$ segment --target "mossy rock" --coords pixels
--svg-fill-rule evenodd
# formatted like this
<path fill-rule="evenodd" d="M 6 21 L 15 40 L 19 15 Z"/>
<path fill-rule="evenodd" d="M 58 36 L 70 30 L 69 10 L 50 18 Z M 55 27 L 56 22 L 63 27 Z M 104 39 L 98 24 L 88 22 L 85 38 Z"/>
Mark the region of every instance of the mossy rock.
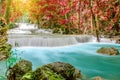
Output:
<path fill-rule="evenodd" d="M 0 61 L 6 59 L 10 56 L 10 51 L 12 47 L 10 44 L 7 43 L 1 46 L 0 47 Z"/>
<path fill-rule="evenodd" d="M 68 63 L 60 62 L 56 62 L 42 66 L 42 69 L 46 70 L 50 70 L 57 74 L 58 74 L 65 78 L 65 80 L 76 80 L 78 78 L 82 78 L 80 71 Z"/>
<path fill-rule="evenodd" d="M 96 51 L 101 54 L 114 55 L 118 55 L 119 53 L 118 49 L 114 47 L 107 48 L 105 47 L 102 47 Z"/>
<path fill-rule="evenodd" d="M 0 36 L 5 35 L 7 35 L 7 29 L 8 31 L 7 27 L 4 27 L 0 26 Z"/>
<path fill-rule="evenodd" d="M 2 46 L 0 46 L 0 51 L 4 51 L 2 50 L 6 51 L 10 51 L 12 47 L 10 44 L 7 43 Z"/>
<path fill-rule="evenodd" d="M 61 75 L 57 74 L 51 70 L 45 70 L 45 69 L 41 67 L 37 69 L 33 72 L 33 80 L 65 80 Z"/>
<path fill-rule="evenodd" d="M 5 51 L 0 51 L 0 61 L 7 59 L 9 56 L 9 52 Z"/>
<path fill-rule="evenodd" d="M 82 77 L 79 70 L 75 68 L 71 65 L 67 63 L 59 62 L 53 62 L 55 63 L 46 64 L 48 65 L 43 65 L 43 66 L 36 69 L 35 71 L 26 73 L 21 79 L 22 80 L 78 80 L 79 77 L 79 80 L 82 78 Z"/>
<path fill-rule="evenodd" d="M 13 66 L 10 70 L 10 72 L 8 76 L 8 80 L 20 80 L 22 77 L 24 75 L 28 72 L 32 71 L 32 63 L 26 60 L 21 60 Z"/>
<path fill-rule="evenodd" d="M 65 80 L 62 76 L 57 74 L 50 70 L 45 70 L 40 67 L 41 68 L 37 68 L 34 72 L 29 72 L 24 75 L 21 79 L 22 80 Z"/>
<path fill-rule="evenodd" d="M 33 80 L 33 72 L 28 72 L 19 80 Z"/>

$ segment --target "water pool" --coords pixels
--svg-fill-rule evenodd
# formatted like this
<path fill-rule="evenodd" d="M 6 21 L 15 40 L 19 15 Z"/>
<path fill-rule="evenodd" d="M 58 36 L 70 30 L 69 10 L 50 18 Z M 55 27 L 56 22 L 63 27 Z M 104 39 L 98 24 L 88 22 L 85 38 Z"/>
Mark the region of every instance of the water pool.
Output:
<path fill-rule="evenodd" d="M 106 47 L 116 47 L 119 51 L 120 53 L 120 46 L 119 44 L 97 43 L 82 43 L 84 44 L 70 45 L 72 46 L 55 47 L 23 47 L 13 48 L 12 51 L 18 55 L 19 55 L 20 58 L 28 60 L 32 62 L 33 64 L 33 70 L 40 66 L 53 62 L 59 61 L 63 62 L 67 62 L 71 64 L 77 68 L 81 70 L 82 74 L 88 78 L 90 77 L 101 76 L 101 77 L 106 79 L 107 80 L 120 80 L 120 55 L 114 56 L 103 55 L 101 54 L 96 53 L 96 50 L 101 47 L 103 46 Z M 87 78 L 86 80 L 88 80 Z"/>

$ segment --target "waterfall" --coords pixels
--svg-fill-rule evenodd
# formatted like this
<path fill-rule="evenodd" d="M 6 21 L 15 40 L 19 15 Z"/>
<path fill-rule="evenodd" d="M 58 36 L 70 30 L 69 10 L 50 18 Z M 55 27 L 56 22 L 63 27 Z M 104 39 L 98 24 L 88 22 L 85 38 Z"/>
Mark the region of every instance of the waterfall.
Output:
<path fill-rule="evenodd" d="M 63 35 L 65 36 L 55 35 L 46 35 L 48 36 L 42 35 L 44 36 L 38 35 L 9 35 L 8 37 L 8 41 L 11 45 L 12 44 L 13 47 L 18 46 L 40 46 L 45 47 L 43 46 L 51 47 L 60 46 L 71 45 L 79 43 L 89 42 L 91 39 L 91 37 L 89 36 L 77 36 L 73 35 L 75 36 L 71 35 L 73 36 L 68 35 L 70 36 L 65 35 L 67 36 Z"/>
<path fill-rule="evenodd" d="M 94 37 L 90 35 L 64 35 L 52 34 L 52 30 L 38 29 L 37 26 L 36 28 L 34 24 L 22 23 L 18 23 L 18 25 L 17 23 L 18 27 L 14 29 L 9 30 L 8 33 L 8 41 L 13 47 L 18 46 L 36 46 L 34 47 L 39 46 L 45 47 L 43 46 L 51 47 L 60 46 L 71 45 L 79 43 L 90 42 L 96 42 L 96 41 L 95 37 Z M 108 39 L 102 39 L 101 37 L 101 42 L 110 42 L 108 43 L 112 42 Z"/>
<path fill-rule="evenodd" d="M 11 45 L 12 44 L 13 47 L 17 46 L 21 46 L 19 47 L 24 46 L 46 46 L 51 47 L 60 46 L 71 45 L 76 44 L 81 42 L 81 43 L 90 41 L 91 40 L 91 36 L 87 36 L 71 35 L 64 35 L 52 34 L 52 30 L 38 29 L 37 26 L 36 28 L 34 24 L 22 23 L 17 23 L 18 27 L 14 29 L 9 30 L 8 33 L 8 41 Z"/>

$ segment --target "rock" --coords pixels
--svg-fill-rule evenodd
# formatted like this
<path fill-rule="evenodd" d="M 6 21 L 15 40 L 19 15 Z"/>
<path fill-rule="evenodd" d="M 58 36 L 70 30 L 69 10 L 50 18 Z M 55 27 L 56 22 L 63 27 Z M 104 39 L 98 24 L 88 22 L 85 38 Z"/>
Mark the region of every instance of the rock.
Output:
<path fill-rule="evenodd" d="M 0 51 L 0 61 L 1 61 L 8 58 L 9 56 L 9 54 L 5 51 Z"/>
<path fill-rule="evenodd" d="M 35 71 L 26 73 L 22 78 L 21 80 L 78 80 L 79 77 L 79 79 L 82 78 L 79 70 L 76 69 L 71 65 L 67 63 L 59 62 L 53 62 L 55 63 L 46 64 L 48 65 L 43 65 L 43 66 L 36 69 Z"/>
<path fill-rule="evenodd" d="M 0 46 L 0 51 L 6 50 L 4 51 L 10 51 L 12 47 L 10 44 L 7 43 L 2 46 Z"/>
<path fill-rule="evenodd" d="M 24 74 L 26 74 L 28 72 L 32 71 L 32 63 L 26 60 L 22 60 L 20 61 L 13 66 L 10 70 L 8 77 L 8 80 L 20 80 Z"/>
<path fill-rule="evenodd" d="M 115 41 L 117 42 L 115 43 L 120 44 L 120 38 Z"/>
<path fill-rule="evenodd" d="M 32 77 L 33 75 L 33 80 L 65 80 L 62 76 L 56 73 L 51 70 L 46 69 L 42 67 L 41 67 L 37 69 L 33 72 Z"/>
<path fill-rule="evenodd" d="M 94 80 L 104 80 L 99 76 L 98 76 L 93 79 Z"/>
<path fill-rule="evenodd" d="M 32 77 L 33 73 L 31 72 L 29 72 L 25 74 L 20 80 L 33 80 L 33 75 Z"/>
<path fill-rule="evenodd" d="M 82 77 L 79 70 L 75 68 L 71 65 L 68 63 L 59 62 L 56 62 L 42 66 L 42 69 L 46 70 L 50 70 L 53 71 L 53 72 L 58 74 L 65 78 L 65 80 L 76 80 L 76 78 L 82 78 Z"/>
<path fill-rule="evenodd" d="M 9 44 L 7 43 L 1 46 L 0 47 L 0 61 L 6 59 L 10 56 L 10 51 L 12 46 Z"/>
<path fill-rule="evenodd" d="M 2 36 L 1 38 L 0 36 L 0 46 L 4 45 L 7 41 L 7 37 L 6 36 Z"/>
<path fill-rule="evenodd" d="M 119 53 L 118 49 L 117 49 L 114 47 L 107 48 L 103 47 L 102 47 L 96 51 L 98 52 L 98 53 L 110 55 L 118 55 Z"/>

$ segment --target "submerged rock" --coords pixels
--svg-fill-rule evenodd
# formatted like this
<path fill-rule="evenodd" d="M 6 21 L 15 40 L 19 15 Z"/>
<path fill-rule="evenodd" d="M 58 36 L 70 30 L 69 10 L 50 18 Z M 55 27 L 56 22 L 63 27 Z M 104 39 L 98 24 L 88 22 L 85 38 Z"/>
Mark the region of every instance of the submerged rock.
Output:
<path fill-rule="evenodd" d="M 98 76 L 93 79 L 94 80 L 103 80 L 102 77 Z"/>
<path fill-rule="evenodd" d="M 26 74 L 28 72 L 32 71 L 32 63 L 26 60 L 22 60 L 20 61 L 13 66 L 10 70 L 8 77 L 8 80 L 20 80 L 24 74 Z"/>
<path fill-rule="evenodd" d="M 96 51 L 98 52 L 98 53 L 110 55 L 118 55 L 119 53 L 118 49 L 114 47 L 112 47 L 108 48 L 102 47 Z"/>

